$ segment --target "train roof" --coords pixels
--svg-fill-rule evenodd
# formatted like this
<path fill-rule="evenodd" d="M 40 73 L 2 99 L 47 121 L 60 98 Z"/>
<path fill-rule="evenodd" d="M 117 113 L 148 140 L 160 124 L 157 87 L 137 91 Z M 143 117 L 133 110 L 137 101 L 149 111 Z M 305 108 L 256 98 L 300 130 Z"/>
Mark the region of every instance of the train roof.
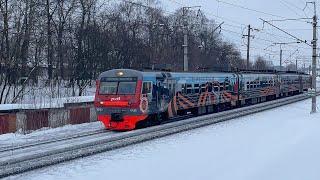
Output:
<path fill-rule="evenodd" d="M 124 72 L 128 78 L 128 76 L 134 76 L 139 78 L 137 79 L 142 79 L 142 77 L 163 77 L 164 75 L 174 77 L 186 78 L 195 77 L 195 78 L 199 77 L 222 77 L 220 76 L 229 77 L 234 77 L 238 74 L 239 74 L 244 77 L 251 76 L 273 76 L 277 74 L 285 75 L 289 76 L 302 75 L 306 75 L 308 74 L 287 73 L 283 72 L 279 73 L 275 72 L 274 73 L 266 72 L 250 72 L 252 73 L 246 72 L 236 72 L 238 73 L 232 72 L 177 72 L 157 71 L 141 71 L 130 69 L 113 69 L 104 72 L 100 74 L 99 78 L 109 76 L 114 76 L 119 72 Z"/>

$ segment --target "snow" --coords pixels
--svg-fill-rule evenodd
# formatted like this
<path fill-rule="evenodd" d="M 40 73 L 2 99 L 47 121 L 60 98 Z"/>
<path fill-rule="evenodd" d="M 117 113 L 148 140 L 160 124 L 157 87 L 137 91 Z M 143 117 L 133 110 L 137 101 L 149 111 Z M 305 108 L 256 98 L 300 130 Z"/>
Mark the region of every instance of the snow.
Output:
<path fill-rule="evenodd" d="M 39 141 L 43 140 L 47 140 L 54 139 L 62 137 L 67 137 L 73 135 L 87 132 L 91 132 L 104 129 L 104 127 L 100 121 L 96 122 L 86 123 L 75 125 L 66 125 L 62 127 L 54 128 L 44 128 L 34 131 L 29 134 L 24 135 L 19 133 L 12 133 L 0 135 L 0 148 L 20 144 L 30 143 Z"/>
<path fill-rule="evenodd" d="M 25 109 L 31 109 L 50 108 L 59 108 L 64 107 L 65 104 L 72 103 L 82 103 L 93 102 L 94 100 L 94 96 L 80 96 L 78 97 L 74 97 L 58 98 L 52 99 L 48 102 L 44 103 L 24 104 L 0 104 L 0 111 L 14 110 Z"/>
<path fill-rule="evenodd" d="M 232 179 L 243 180 L 281 180 L 285 179 L 296 180 L 306 179 L 311 180 L 320 180 L 320 174 L 318 170 L 320 159 L 319 151 L 320 147 L 320 113 L 310 114 L 310 99 L 301 102 L 222 123 L 162 138 L 128 147 L 56 165 L 11 177 L 8 179 L 102 179 L 112 179 L 123 180 L 134 179 L 145 180 L 182 179 L 186 180 L 203 179 L 211 179 L 228 180 Z"/>

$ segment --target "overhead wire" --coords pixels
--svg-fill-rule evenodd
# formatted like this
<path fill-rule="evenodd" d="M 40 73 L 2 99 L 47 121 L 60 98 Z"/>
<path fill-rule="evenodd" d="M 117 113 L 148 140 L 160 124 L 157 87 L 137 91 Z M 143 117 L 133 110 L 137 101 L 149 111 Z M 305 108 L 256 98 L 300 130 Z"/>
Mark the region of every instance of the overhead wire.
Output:
<path fill-rule="evenodd" d="M 266 15 L 280 18 L 287 19 L 286 17 L 274 14 L 267 12 L 266 12 L 259 10 L 251 8 L 249 8 L 245 6 L 236 4 L 229 2 L 228 2 L 221 0 L 215 0 L 217 1 L 224 4 L 232 6 L 243 9 L 254 12 Z M 298 18 L 297 21 L 300 21 Z"/>
<path fill-rule="evenodd" d="M 296 12 L 298 11 L 296 11 L 289 6 L 285 1 L 281 0 L 280 1 L 280 3 L 287 7 L 290 11 L 297 15 L 298 17 L 301 16 L 301 15 Z"/>
<path fill-rule="evenodd" d="M 226 4 L 232 6 L 254 12 L 270 16 L 280 18 L 284 18 L 280 20 L 273 20 L 276 21 L 294 21 L 308 22 L 310 21 L 304 21 L 310 19 L 306 16 L 305 18 L 287 18 L 283 16 L 278 15 L 262 11 L 255 9 L 249 8 L 245 6 L 232 3 L 221 0 L 215 0 L 218 2 L 219 6 L 217 9 L 217 14 L 211 13 L 213 12 L 208 11 L 204 8 L 201 8 L 205 13 L 221 20 L 226 21 L 228 21 L 223 25 L 227 26 L 240 29 L 243 31 L 246 26 L 245 24 L 228 18 L 223 17 L 218 14 L 219 13 L 220 3 Z M 267 35 L 273 38 L 275 40 L 260 38 L 262 37 L 255 37 L 256 40 L 261 41 L 266 43 L 258 43 L 260 44 L 275 43 L 279 38 L 276 37 L 295 39 L 295 38 L 289 36 L 287 37 L 272 33 L 272 34 L 265 31 L 259 31 L 259 33 L 262 33 Z M 242 37 L 243 33 L 224 28 L 222 28 L 222 31 L 225 32 Z M 292 5 L 292 4 L 285 0 L 280 0 L 284 3 L 288 4 L 293 7 L 304 12 L 304 10 L 295 6 Z M 175 3 L 182 7 L 186 6 L 188 6 L 182 3 L 176 1 L 178 0 L 168 0 Z M 308 49 L 309 51 L 309 48 L 305 48 L 300 46 L 293 45 L 289 47 L 292 47 L 302 49 Z M 312 30 L 310 29 L 301 29 L 296 28 L 298 29 L 286 29 L 289 30 Z M 291 11 L 295 11 L 291 8 L 290 7 Z M 243 43 L 237 43 L 240 44 L 245 44 Z M 263 30 L 267 30 L 269 29 L 265 29 Z"/>

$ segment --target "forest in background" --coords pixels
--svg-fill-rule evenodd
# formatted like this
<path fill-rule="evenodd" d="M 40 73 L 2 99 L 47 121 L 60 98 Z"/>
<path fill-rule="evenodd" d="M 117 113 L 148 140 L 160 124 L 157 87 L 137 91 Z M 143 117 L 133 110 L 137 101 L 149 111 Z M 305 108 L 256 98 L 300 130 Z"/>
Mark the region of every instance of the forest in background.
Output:
<path fill-rule="evenodd" d="M 141 0 L 135 3 L 126 0 L 112 1 L 86 0 L 0 0 L 0 103 L 17 103 L 25 96 L 30 93 L 37 96 L 40 88 L 46 89 L 49 98 L 65 96 L 82 96 L 88 87 L 94 87 L 94 81 L 101 72 L 116 68 L 147 69 L 153 67 L 160 67 L 169 65 L 172 71 L 183 71 L 183 31 L 185 25 L 189 38 L 189 70 L 195 72 L 212 70 L 223 71 L 245 68 L 245 62 L 241 57 L 240 51 L 235 45 L 223 39 L 219 32 L 219 28 L 214 19 L 209 19 L 199 10 L 192 10 L 185 12 L 181 9 L 176 10 L 175 13 L 167 13 L 162 7 L 160 2 L 156 0 Z M 268 65 L 263 58 L 259 57 L 250 67 L 254 69 L 266 69 Z M 67 94 L 65 89 L 69 89 Z"/>

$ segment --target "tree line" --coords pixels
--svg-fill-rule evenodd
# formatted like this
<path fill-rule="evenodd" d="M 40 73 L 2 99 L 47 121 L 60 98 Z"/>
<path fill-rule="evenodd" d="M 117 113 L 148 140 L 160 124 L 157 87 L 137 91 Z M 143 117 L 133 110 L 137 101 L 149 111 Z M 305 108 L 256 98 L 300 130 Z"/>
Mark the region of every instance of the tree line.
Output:
<path fill-rule="evenodd" d="M 71 87 L 75 87 L 79 89 L 78 95 L 102 72 L 110 69 L 121 68 L 144 69 L 169 64 L 172 71 L 183 71 L 183 43 L 184 27 L 186 27 L 189 38 L 189 71 L 225 70 L 240 69 L 245 69 L 245 64 L 237 47 L 231 43 L 222 39 L 217 24 L 214 19 L 209 19 L 200 11 L 189 11 L 185 14 L 181 8 L 168 15 L 157 0 L 140 0 L 137 4 L 125 0 L 113 1 L 85 0 L 0 0 L 0 103 L 13 102 L 22 95 L 26 86 L 31 83 L 37 83 L 45 78 L 45 84 L 50 85 L 64 81 Z M 14 94 L 11 100 L 6 99 L 7 95 L 14 89 Z"/>

